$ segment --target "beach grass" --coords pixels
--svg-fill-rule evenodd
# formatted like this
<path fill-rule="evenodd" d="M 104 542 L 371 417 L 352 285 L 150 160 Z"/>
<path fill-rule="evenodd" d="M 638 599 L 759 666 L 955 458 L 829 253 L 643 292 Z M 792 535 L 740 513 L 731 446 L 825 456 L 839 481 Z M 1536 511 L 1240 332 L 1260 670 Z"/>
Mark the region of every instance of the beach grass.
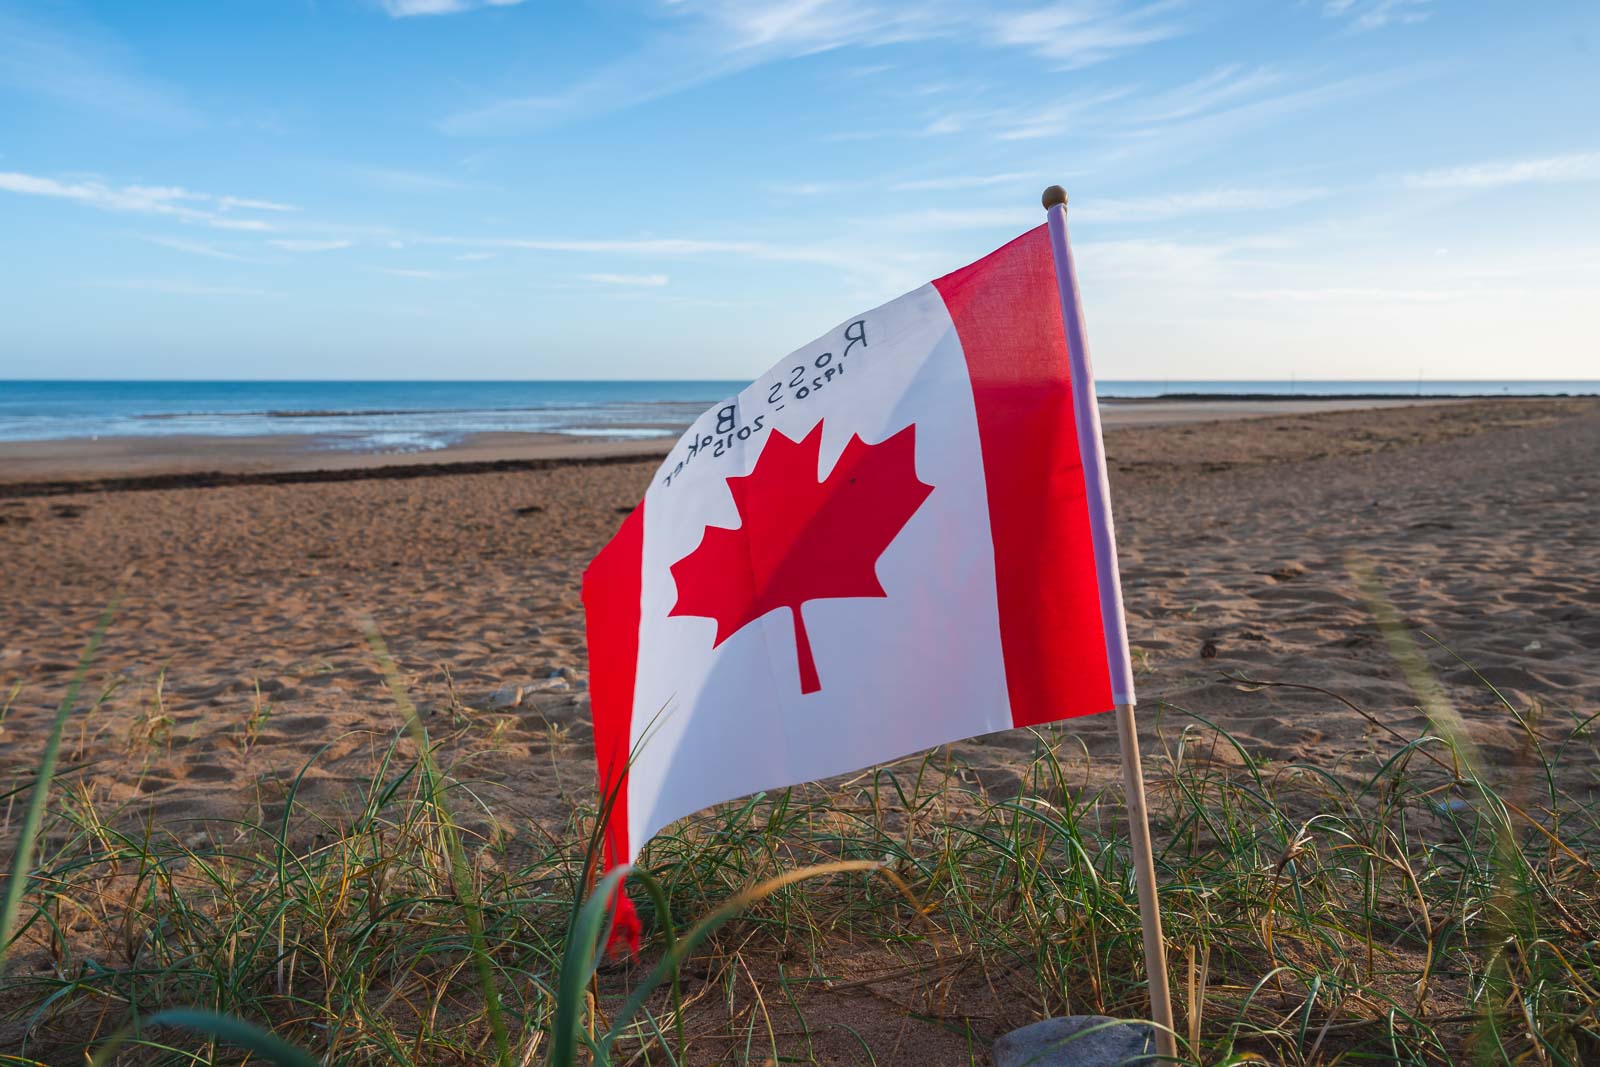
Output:
<path fill-rule="evenodd" d="M 833 786 L 771 792 L 678 824 L 649 845 L 630 886 L 648 931 L 641 961 L 604 960 L 610 881 L 593 887 L 596 811 L 579 808 L 561 833 L 504 835 L 465 766 L 448 767 L 413 712 L 342 816 L 302 805 L 294 780 L 283 803 L 248 821 L 175 829 L 104 808 L 55 766 L 70 696 L 37 777 L 0 800 L 35 799 L 13 840 L 0 976 L 0 1062 L 423 1064 L 897 1062 L 922 1027 L 975 1064 L 1004 1029 L 1055 1013 L 1136 1017 L 1147 1010 L 1139 920 L 1119 793 L 1099 789 L 1066 730 L 1041 730 L 1019 792 L 996 798 L 970 786 L 946 749 Z M 1148 707 L 1160 739 L 1146 763 L 1182 1063 L 1578 1065 L 1600 1061 L 1600 751 L 1593 721 L 1536 719 L 1507 703 L 1527 742 L 1523 767 L 1484 769 L 1439 707 L 1428 735 L 1392 738 L 1368 774 L 1262 761 L 1218 726 L 1172 705 Z M 1375 608 L 1402 666 L 1413 637 L 1385 619 Z M 380 638 L 369 632 L 377 658 L 395 680 Z"/>

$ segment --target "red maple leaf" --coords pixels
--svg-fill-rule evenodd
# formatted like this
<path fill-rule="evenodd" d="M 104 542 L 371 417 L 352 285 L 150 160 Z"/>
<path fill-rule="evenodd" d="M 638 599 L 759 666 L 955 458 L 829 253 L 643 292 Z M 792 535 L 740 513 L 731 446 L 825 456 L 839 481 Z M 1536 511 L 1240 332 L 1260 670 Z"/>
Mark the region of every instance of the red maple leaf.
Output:
<path fill-rule="evenodd" d="M 915 468 L 915 425 L 910 425 L 877 445 L 868 445 L 854 435 L 824 481 L 818 482 L 822 422 L 798 443 L 774 429 L 750 474 L 726 479 L 743 524 L 734 529 L 708 525 L 697 548 L 670 567 L 679 595 L 669 615 L 714 618 L 718 624 L 713 649 L 749 623 L 779 608 L 792 611 L 802 694 L 819 691 L 820 682 L 801 610 L 806 600 L 887 596 L 875 573 L 876 562 L 934 488 L 918 480 Z"/>

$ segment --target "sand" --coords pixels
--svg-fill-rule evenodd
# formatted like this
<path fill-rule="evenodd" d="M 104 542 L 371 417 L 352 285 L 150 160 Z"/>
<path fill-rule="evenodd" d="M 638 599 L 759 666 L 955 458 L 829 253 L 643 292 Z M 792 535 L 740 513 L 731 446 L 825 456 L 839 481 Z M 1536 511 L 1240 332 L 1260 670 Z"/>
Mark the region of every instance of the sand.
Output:
<path fill-rule="evenodd" d="M 0 791 L 27 777 L 92 623 L 121 583 L 126 592 L 69 732 L 64 760 L 98 801 L 129 819 L 151 812 L 165 829 L 199 836 L 270 809 L 308 760 L 303 798 L 334 813 L 348 804 L 401 719 L 352 617 L 369 613 L 387 639 L 416 699 L 509 831 L 562 830 L 576 803 L 593 795 L 579 573 L 643 491 L 654 462 L 607 457 L 608 463 L 324 482 L 84 492 L 0 490 L 0 702 L 11 694 L 0 740 Z M 1342 775 L 1369 769 L 1377 753 L 1426 729 L 1348 570 L 1350 552 L 1370 558 L 1402 614 L 1468 660 L 1518 708 L 1561 720 L 1600 708 L 1600 400 L 1499 400 L 1115 428 L 1107 436 L 1145 742 L 1153 776 L 1186 708 L 1230 729 L 1258 759 L 1312 763 Z M 1509 717 L 1472 673 L 1435 650 L 1438 673 L 1488 757 L 1507 767 L 1522 749 Z M 1016 731 L 953 746 L 969 781 L 998 796 L 1014 788 L 1035 742 Z M 1109 715 L 1067 724 L 1094 762 L 1087 776 L 1111 781 L 1117 764 Z M 1311 690 L 1241 688 L 1237 676 L 1323 687 L 1370 713 Z M 497 689 L 526 690 L 520 706 L 495 707 Z"/>
<path fill-rule="evenodd" d="M 203 474 L 264 476 L 317 471 L 341 474 L 345 480 L 396 468 L 409 471 L 423 466 L 452 465 L 458 467 L 532 465 L 577 458 L 663 455 L 676 436 L 596 440 L 556 433 L 495 432 L 470 434 L 460 442 L 437 450 L 409 452 L 362 451 L 354 447 L 358 439 L 313 435 L 111 437 L 0 443 L 0 486 L 24 483 L 33 486 L 88 481 L 145 482 L 166 477 L 192 483 Z"/>

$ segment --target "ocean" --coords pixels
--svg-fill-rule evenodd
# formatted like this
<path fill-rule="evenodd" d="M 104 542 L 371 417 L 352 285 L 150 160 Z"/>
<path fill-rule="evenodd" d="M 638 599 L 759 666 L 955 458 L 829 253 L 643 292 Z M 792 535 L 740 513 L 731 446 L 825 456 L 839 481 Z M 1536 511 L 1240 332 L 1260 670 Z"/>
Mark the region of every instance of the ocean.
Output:
<path fill-rule="evenodd" d="M 588 437 L 645 437 L 680 430 L 706 407 L 741 390 L 743 381 L 84 381 L 0 380 L 0 442 L 129 436 L 298 434 L 314 437 L 331 448 L 392 452 L 425 451 L 448 446 L 471 434 L 490 431 L 550 432 Z M 1312 381 L 1171 380 L 1102 380 L 1098 384 L 1101 400 L 1148 399 L 1164 396 L 1521 396 L 1547 394 L 1600 394 L 1600 381 Z"/>

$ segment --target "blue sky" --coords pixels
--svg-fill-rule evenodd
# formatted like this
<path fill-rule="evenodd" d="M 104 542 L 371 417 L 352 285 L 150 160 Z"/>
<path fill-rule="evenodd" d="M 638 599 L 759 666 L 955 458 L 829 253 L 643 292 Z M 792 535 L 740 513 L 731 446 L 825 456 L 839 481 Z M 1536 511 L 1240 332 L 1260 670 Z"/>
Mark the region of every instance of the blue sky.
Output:
<path fill-rule="evenodd" d="M 1600 4 L 1403 0 L 872 2 L 864 0 L 613 0 L 582 6 L 542 0 L 171 0 L 149 3 L 0 0 L 0 377 L 747 378 L 844 318 L 968 262 L 1040 220 L 1039 189 L 1065 183 L 1097 371 L 1104 378 L 1600 378 Z"/>

